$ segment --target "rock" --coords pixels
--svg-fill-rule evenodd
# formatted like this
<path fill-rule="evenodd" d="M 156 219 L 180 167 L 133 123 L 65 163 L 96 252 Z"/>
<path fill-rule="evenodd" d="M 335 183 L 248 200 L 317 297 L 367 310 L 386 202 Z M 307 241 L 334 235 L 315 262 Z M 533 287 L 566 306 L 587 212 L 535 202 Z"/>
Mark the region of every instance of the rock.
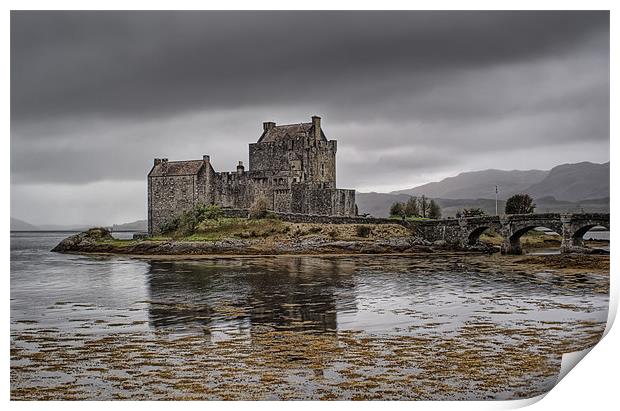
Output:
<path fill-rule="evenodd" d="M 447 245 L 446 241 L 442 240 L 437 240 L 433 242 L 432 241 L 432 246 L 439 247 L 445 247 Z"/>
<path fill-rule="evenodd" d="M 92 228 L 86 231 L 69 237 L 63 240 L 55 247 L 50 251 L 59 252 L 83 251 L 90 252 L 107 252 L 106 245 L 97 244 L 99 242 L 109 240 L 114 240 L 109 230 L 99 227 L 96 228 Z"/>

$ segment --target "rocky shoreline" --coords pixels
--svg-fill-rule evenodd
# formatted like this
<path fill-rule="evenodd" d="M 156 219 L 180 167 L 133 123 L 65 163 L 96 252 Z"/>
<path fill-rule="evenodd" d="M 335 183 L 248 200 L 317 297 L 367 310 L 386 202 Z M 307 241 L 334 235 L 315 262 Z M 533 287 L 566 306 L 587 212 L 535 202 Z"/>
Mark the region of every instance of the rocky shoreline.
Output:
<path fill-rule="evenodd" d="M 228 238 L 215 241 L 161 240 L 144 239 L 132 240 L 115 240 L 108 231 L 104 229 L 96 228 L 71 236 L 63 240 L 50 251 L 64 253 L 96 253 L 138 255 L 271 255 L 294 254 L 353 254 L 430 253 L 438 251 L 455 250 L 449 247 L 443 242 L 432 243 L 413 236 L 400 236 L 387 239 L 361 240 L 332 240 L 321 237 L 304 237 L 283 241 L 265 241 L 261 239 Z M 492 247 L 481 245 L 458 251 L 492 252 L 496 250 Z"/>

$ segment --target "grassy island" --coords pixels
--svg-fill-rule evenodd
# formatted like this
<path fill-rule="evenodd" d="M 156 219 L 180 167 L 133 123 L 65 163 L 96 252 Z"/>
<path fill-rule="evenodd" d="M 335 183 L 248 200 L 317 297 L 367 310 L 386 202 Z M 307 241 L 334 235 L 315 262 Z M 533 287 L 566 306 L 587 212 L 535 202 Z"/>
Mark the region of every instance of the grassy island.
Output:
<path fill-rule="evenodd" d="M 146 255 L 269 255 L 292 254 L 378 254 L 431 252 L 450 248 L 443 242 L 432 243 L 416 235 L 414 226 L 406 227 L 397 222 L 367 223 L 316 223 L 287 221 L 261 207 L 250 210 L 248 218 L 225 216 L 220 207 L 199 205 L 169 221 L 159 229 L 155 236 L 125 240 L 115 239 L 106 228 L 94 228 L 82 233 L 66 238 L 52 250 L 57 252 L 102 253 Z M 560 237 L 532 230 L 521 239 L 525 249 L 556 248 L 560 246 Z M 467 250 L 490 252 L 497 249 L 503 239 L 497 233 L 489 232 L 481 236 L 481 242 Z"/>

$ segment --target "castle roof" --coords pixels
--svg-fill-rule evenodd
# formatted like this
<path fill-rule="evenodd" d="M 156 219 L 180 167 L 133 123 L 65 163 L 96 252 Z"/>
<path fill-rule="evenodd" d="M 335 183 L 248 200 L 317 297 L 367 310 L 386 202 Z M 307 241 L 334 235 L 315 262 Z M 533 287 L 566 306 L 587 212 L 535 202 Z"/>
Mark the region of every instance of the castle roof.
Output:
<path fill-rule="evenodd" d="M 312 134 L 313 124 L 311 123 L 297 123 L 299 124 L 281 125 L 277 125 L 266 131 L 263 134 L 258 141 L 259 143 L 268 142 L 273 142 L 280 141 L 288 137 L 304 136 Z"/>
<path fill-rule="evenodd" d="M 185 161 L 167 161 L 154 165 L 148 176 L 159 176 L 182 175 L 194 175 L 198 173 L 204 164 L 205 164 L 203 160 L 189 160 Z"/>

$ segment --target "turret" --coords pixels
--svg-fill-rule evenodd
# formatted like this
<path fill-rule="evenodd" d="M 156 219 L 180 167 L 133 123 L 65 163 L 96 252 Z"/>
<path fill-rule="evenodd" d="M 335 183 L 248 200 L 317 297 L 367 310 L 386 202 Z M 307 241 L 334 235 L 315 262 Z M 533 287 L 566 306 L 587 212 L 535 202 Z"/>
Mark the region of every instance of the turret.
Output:
<path fill-rule="evenodd" d="M 315 115 L 316 116 L 312 116 L 312 121 L 314 132 L 314 138 L 318 140 L 321 136 L 321 119 L 320 117 Z"/>

